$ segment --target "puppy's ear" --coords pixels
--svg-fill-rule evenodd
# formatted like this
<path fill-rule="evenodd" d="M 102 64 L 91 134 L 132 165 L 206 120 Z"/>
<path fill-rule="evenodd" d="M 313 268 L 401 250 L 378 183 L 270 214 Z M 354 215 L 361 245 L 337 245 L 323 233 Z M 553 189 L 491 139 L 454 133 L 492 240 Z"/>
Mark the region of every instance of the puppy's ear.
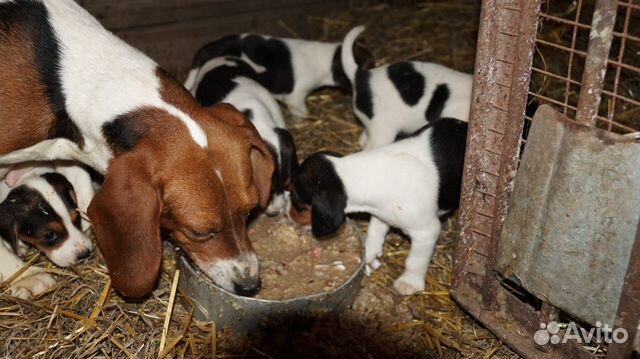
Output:
<path fill-rule="evenodd" d="M 325 236 L 334 233 L 344 222 L 346 218 L 345 212 L 347 201 L 347 197 L 343 182 L 338 175 L 333 164 L 324 156 L 313 157 L 313 165 L 316 178 L 316 184 L 312 195 L 311 214 L 312 233 L 317 237 Z"/>
<path fill-rule="evenodd" d="M 346 206 L 346 196 L 343 190 L 333 188 L 329 189 L 319 190 L 314 193 L 312 201 L 311 218 L 312 234 L 317 237 L 323 237 L 335 233 L 346 220 L 345 210 Z"/>
<path fill-rule="evenodd" d="M 138 147 L 132 151 L 122 155 L 111 161 L 101 190 L 94 197 L 88 210 L 99 246 L 107 264 L 114 288 L 127 297 L 139 298 L 148 294 L 155 285 L 160 266 L 162 251 L 160 233 L 160 220 L 162 204 L 158 190 L 152 182 L 152 172 L 149 161 L 144 154 L 144 148 Z"/>
<path fill-rule="evenodd" d="M 4 180 L 6 184 L 9 188 L 13 188 L 24 174 L 31 170 L 31 167 L 22 167 L 24 168 L 11 169 L 6 175 Z"/>
<path fill-rule="evenodd" d="M 298 161 L 294 139 L 290 132 L 281 128 L 276 128 L 275 131 L 279 139 L 282 164 L 280 170 L 280 177 L 283 187 L 288 186 L 294 173 L 298 167 Z"/>
<path fill-rule="evenodd" d="M 354 58 L 357 64 L 359 69 L 364 70 L 368 70 L 374 67 L 375 63 L 374 57 L 371 51 L 368 50 L 366 46 L 365 41 L 360 38 L 356 40 L 353 48 Z"/>
<path fill-rule="evenodd" d="M 7 231 L 6 235 L 6 239 L 10 245 L 12 249 L 15 254 L 19 254 L 19 249 L 20 251 L 19 245 L 18 228 L 18 224 L 17 222 L 13 222 L 10 226 L 9 231 Z"/>
<path fill-rule="evenodd" d="M 257 134 L 252 140 L 250 152 L 250 156 L 252 169 L 252 175 L 254 183 L 258 189 L 259 199 L 259 203 L 262 208 L 266 207 L 269 201 L 271 192 L 272 177 L 274 172 L 274 159 L 266 144 L 262 140 Z"/>

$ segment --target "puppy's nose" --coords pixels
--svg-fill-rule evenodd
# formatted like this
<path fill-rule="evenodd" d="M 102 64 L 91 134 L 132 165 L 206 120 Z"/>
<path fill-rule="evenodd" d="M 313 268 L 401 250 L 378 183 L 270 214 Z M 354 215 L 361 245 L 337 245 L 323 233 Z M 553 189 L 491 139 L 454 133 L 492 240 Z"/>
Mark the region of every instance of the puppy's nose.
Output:
<path fill-rule="evenodd" d="M 235 293 L 242 296 L 251 297 L 255 295 L 260 291 L 261 287 L 261 280 L 259 276 L 255 278 L 250 278 L 234 282 L 234 289 Z"/>
<path fill-rule="evenodd" d="M 89 257 L 91 253 L 91 251 L 90 249 L 86 249 L 83 251 L 77 256 L 78 260 L 81 260 Z"/>

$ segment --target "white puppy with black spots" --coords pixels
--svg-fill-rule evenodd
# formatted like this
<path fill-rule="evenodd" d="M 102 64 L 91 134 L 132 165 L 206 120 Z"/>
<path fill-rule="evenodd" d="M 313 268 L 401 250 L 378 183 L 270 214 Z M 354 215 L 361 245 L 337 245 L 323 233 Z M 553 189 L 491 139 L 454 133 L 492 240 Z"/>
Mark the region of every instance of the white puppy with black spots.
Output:
<path fill-rule="evenodd" d="M 206 63 L 217 57 L 231 56 L 240 58 L 252 66 L 256 73 L 253 79 L 262 85 L 279 100 L 283 101 L 294 116 L 303 117 L 309 113 L 305 101 L 309 93 L 321 87 L 338 87 L 346 91 L 350 90 L 350 83 L 343 70 L 341 60 L 341 44 L 337 42 L 324 42 L 290 38 L 281 38 L 264 35 L 244 33 L 224 36 L 203 46 L 194 57 L 191 68 L 184 87 L 193 88 L 196 77 Z M 371 60 L 371 54 L 361 46 L 357 46 L 351 52 L 360 66 L 366 66 Z"/>
<path fill-rule="evenodd" d="M 380 266 L 384 240 L 390 227 L 397 227 L 411 238 L 411 250 L 406 260 L 404 273 L 395 281 L 394 286 L 398 293 L 407 295 L 424 290 L 427 269 L 440 232 L 441 225 L 439 215 L 458 208 L 459 202 L 466 142 L 467 122 L 443 117 L 429 124 L 405 139 L 382 147 L 341 157 L 331 153 L 317 153 L 305 160 L 294 174 L 291 189 L 291 218 L 301 224 L 311 224 L 313 235 L 321 237 L 334 233 L 344 223 L 347 213 L 370 213 L 371 217 L 365 242 L 365 259 L 370 271 Z"/>
<path fill-rule="evenodd" d="M 394 63 L 367 70 L 360 69 L 354 58 L 352 49 L 357 37 L 365 30 L 364 25 L 353 28 L 345 37 L 341 57 L 344 71 L 353 85 L 353 104 L 356 115 L 366 128 L 360 138 L 360 145 L 365 149 L 371 149 L 391 143 L 397 138 L 416 131 L 427 123 L 442 117 L 450 117 L 468 121 L 470 107 L 472 84 L 472 75 L 453 70 L 439 64 L 415 61 Z"/>
<path fill-rule="evenodd" d="M 91 241 L 84 232 L 90 226 L 80 213 L 85 212 L 94 192 L 93 184 L 89 174 L 80 167 L 65 164 L 57 165 L 47 164 L 35 166 L 26 166 L 9 171 L 0 185 L 0 235 L 2 239 L 0 246 L 0 283 L 11 277 L 26 264 L 17 255 L 24 252 L 25 244 L 36 247 L 58 266 L 66 267 L 76 263 L 90 254 L 93 246 Z M 14 280 L 9 288 L 12 295 L 25 299 L 43 292 L 55 283 L 54 278 L 40 268 L 32 266 Z"/>
<path fill-rule="evenodd" d="M 268 206 L 264 211 L 269 215 L 276 215 L 285 209 L 287 205 L 287 195 L 285 189 L 289 182 L 292 174 L 298 164 L 295 145 L 292 135 L 287 131 L 282 112 L 275 98 L 261 85 L 253 79 L 256 75 L 255 70 L 242 59 L 230 57 L 218 57 L 205 62 L 197 71 L 191 73 L 190 80 L 184 84 L 202 106 L 209 106 L 222 102 L 230 103 L 243 113 L 253 124 L 272 152 L 277 165 L 272 178 L 272 197 Z"/>

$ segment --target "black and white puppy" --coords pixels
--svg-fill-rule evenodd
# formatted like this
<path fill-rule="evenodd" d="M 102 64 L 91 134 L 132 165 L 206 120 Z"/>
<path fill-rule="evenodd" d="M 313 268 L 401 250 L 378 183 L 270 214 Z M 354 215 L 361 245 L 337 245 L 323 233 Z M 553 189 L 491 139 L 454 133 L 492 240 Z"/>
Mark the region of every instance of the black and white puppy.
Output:
<path fill-rule="evenodd" d="M 272 198 L 266 210 L 266 214 L 273 215 L 281 212 L 286 207 L 287 199 L 285 188 L 298 164 L 295 145 L 293 138 L 287 130 L 281 110 L 277 102 L 268 90 L 252 79 L 256 73 L 252 67 L 239 58 L 227 57 L 218 57 L 208 61 L 192 74 L 190 83 L 184 84 L 202 106 L 210 106 L 220 102 L 230 103 L 245 114 L 254 125 L 271 150 L 277 165 L 273 175 L 272 186 Z"/>
<path fill-rule="evenodd" d="M 240 58 L 250 64 L 256 71 L 256 75 L 253 79 L 262 85 L 278 99 L 283 101 L 295 117 L 305 117 L 308 113 L 305 100 L 308 94 L 314 90 L 324 86 L 339 87 L 346 91 L 350 90 L 350 83 L 346 76 L 341 64 L 341 43 L 332 43 L 289 38 L 280 38 L 263 35 L 246 33 L 240 34 L 228 35 L 205 45 L 196 54 L 192 63 L 192 67 L 185 84 L 187 88 L 193 87 L 196 75 L 205 64 L 212 59 L 224 56 L 231 56 Z M 371 61 L 371 54 L 359 45 L 351 52 L 360 66 L 364 66 Z"/>
<path fill-rule="evenodd" d="M 92 243 L 83 230 L 89 227 L 79 211 L 86 211 L 94 190 L 89 174 L 79 167 L 63 165 L 54 167 L 49 164 L 35 167 L 26 167 L 9 171 L 0 185 L 0 235 L 4 241 L 0 246 L 0 281 L 6 280 L 25 265 L 17 255 L 24 249 L 24 243 L 34 246 L 43 253 L 53 262 L 62 268 L 76 263 L 90 254 L 92 249 Z M 14 296 L 26 298 L 39 294 L 55 283 L 53 277 L 40 269 L 32 266 L 19 277 L 9 288 Z"/>
<path fill-rule="evenodd" d="M 295 173 L 292 181 L 290 217 L 300 224 L 311 223 L 313 234 L 321 237 L 335 232 L 344 222 L 347 213 L 363 212 L 371 214 L 365 245 L 366 262 L 370 271 L 379 268 L 385 237 L 390 227 L 397 227 L 411 238 L 411 249 L 405 264 L 405 271 L 393 284 L 398 293 L 407 295 L 424 290 L 426 273 L 441 227 L 439 215 L 457 208 L 459 204 L 466 142 L 467 123 L 456 119 L 442 118 L 431 123 L 404 139 L 386 146 L 341 157 L 327 153 L 314 154 L 303 162 Z"/>
<path fill-rule="evenodd" d="M 342 63 L 347 76 L 353 84 L 353 102 L 355 113 L 365 127 L 365 131 L 360 138 L 360 144 L 365 150 L 392 143 L 398 135 L 412 133 L 429 122 L 442 117 L 450 117 L 468 121 L 470 107 L 472 84 L 472 75 L 459 72 L 438 64 L 417 61 L 396 63 L 367 70 L 358 67 L 351 49 L 358 36 L 365 30 L 364 26 L 358 26 L 351 30 L 346 36 L 343 42 Z"/>

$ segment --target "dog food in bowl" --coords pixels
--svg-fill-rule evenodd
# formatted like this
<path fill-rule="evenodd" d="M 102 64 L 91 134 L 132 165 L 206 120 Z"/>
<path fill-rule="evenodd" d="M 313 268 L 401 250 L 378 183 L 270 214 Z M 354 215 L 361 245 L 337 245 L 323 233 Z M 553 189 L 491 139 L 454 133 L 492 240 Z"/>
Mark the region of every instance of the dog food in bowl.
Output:
<path fill-rule="evenodd" d="M 283 216 L 269 217 L 263 215 L 256 218 L 249 225 L 248 233 L 260 261 L 260 274 L 262 282 L 262 289 L 256 297 L 261 299 L 284 300 L 319 293 L 332 291 L 347 281 L 359 267 L 361 262 L 362 245 L 352 226 L 345 226 L 344 230 L 332 237 L 318 240 L 311 233 L 309 228 L 297 226 Z"/>

